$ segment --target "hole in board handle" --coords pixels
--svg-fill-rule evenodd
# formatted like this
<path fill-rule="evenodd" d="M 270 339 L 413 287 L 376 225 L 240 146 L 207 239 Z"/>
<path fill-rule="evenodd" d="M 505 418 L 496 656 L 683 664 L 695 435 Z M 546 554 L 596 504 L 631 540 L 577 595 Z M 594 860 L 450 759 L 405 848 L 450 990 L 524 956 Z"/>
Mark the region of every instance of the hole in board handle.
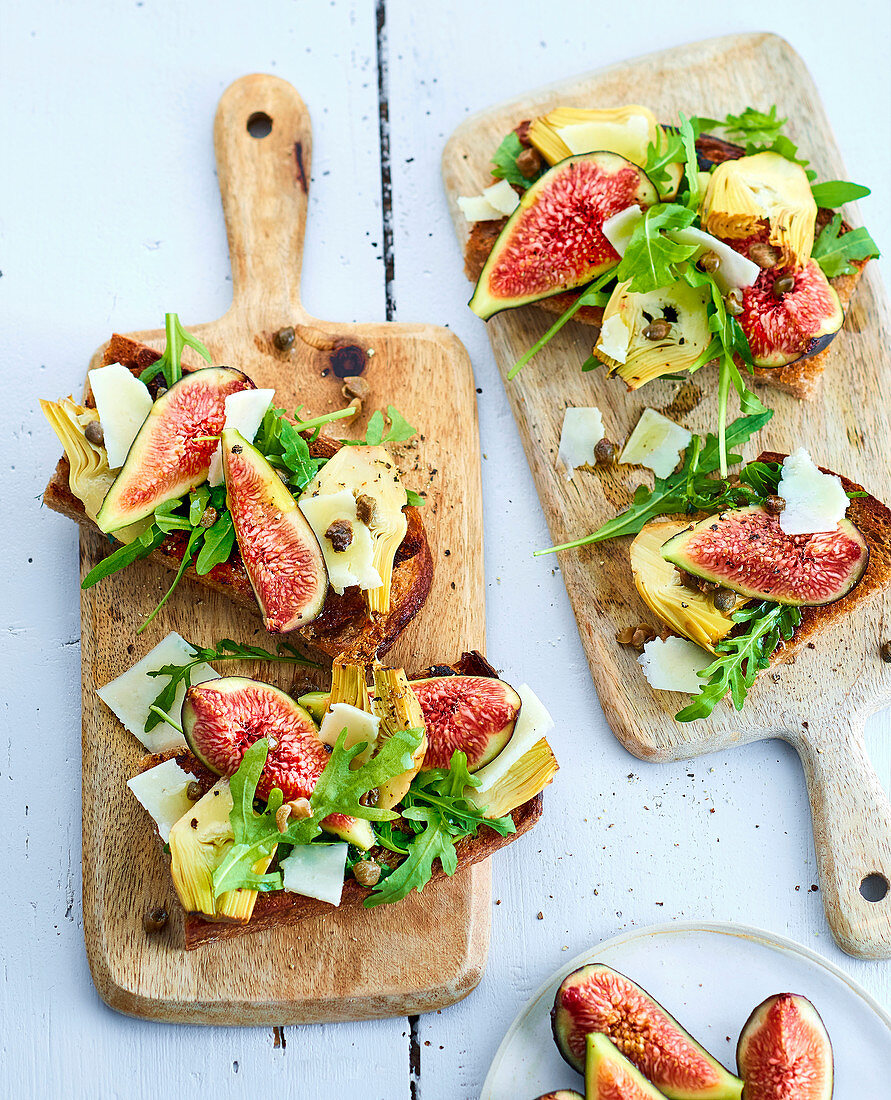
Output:
<path fill-rule="evenodd" d="M 247 130 L 252 137 L 256 139 L 261 139 L 267 137 L 271 131 L 273 123 L 271 118 L 264 112 L 254 112 L 248 119 L 246 125 Z"/>
<path fill-rule="evenodd" d="M 889 889 L 889 882 L 885 876 L 877 872 L 865 876 L 860 885 L 860 893 L 866 900 L 872 903 L 876 903 L 884 900 L 888 893 Z"/>

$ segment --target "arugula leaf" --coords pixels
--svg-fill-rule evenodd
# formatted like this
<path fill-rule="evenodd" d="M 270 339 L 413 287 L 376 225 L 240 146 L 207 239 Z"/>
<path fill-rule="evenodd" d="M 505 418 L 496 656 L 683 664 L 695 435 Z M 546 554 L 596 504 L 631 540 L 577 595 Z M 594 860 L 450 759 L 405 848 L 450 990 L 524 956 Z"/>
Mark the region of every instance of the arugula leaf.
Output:
<path fill-rule="evenodd" d="M 718 703 L 729 691 L 736 710 L 741 710 L 748 691 L 754 683 L 759 672 L 769 667 L 769 659 L 781 641 L 790 639 L 801 620 L 801 608 L 767 601 L 748 606 L 731 616 L 735 622 L 748 624 L 744 632 L 724 639 L 716 645 L 717 656 L 713 662 L 699 674 L 706 681 L 701 690 L 675 717 L 678 722 L 687 722 L 707 717 Z"/>
<path fill-rule="evenodd" d="M 849 261 L 879 257 L 879 250 L 866 229 L 863 226 L 841 234 L 841 214 L 835 214 L 816 239 L 811 256 L 816 260 L 828 279 L 844 274 L 851 274 L 856 270 Z"/>
<path fill-rule="evenodd" d="M 81 583 L 81 589 L 88 589 L 106 577 L 129 566 L 133 562 L 147 556 L 164 541 L 165 534 L 156 524 L 152 524 L 148 529 L 131 542 L 120 546 L 90 570 Z"/>
<path fill-rule="evenodd" d="M 274 467 L 288 472 L 289 486 L 300 491 L 310 482 L 325 463 L 326 459 L 312 457 L 307 442 L 298 429 L 287 417 L 284 409 L 271 407 L 266 411 L 254 444 Z"/>
<path fill-rule="evenodd" d="M 679 130 L 684 156 L 684 174 L 687 182 L 688 192 L 685 205 L 694 212 L 698 212 L 700 199 L 699 190 L 699 176 L 698 159 L 695 144 L 697 132 L 692 122 L 683 113 L 679 112 L 680 125 Z"/>
<path fill-rule="evenodd" d="M 140 380 L 147 383 L 159 374 L 163 374 L 168 389 L 182 377 L 181 357 L 185 346 L 193 347 L 209 364 L 212 360 L 210 353 L 205 345 L 183 328 L 176 313 L 165 314 L 166 348 L 161 358 L 142 371 L 139 376 Z"/>
<path fill-rule="evenodd" d="M 636 490 L 630 507 L 589 535 L 567 543 L 534 552 L 535 557 L 639 532 L 650 520 L 660 515 L 668 515 L 699 510 L 695 503 L 690 507 L 696 492 L 708 492 L 702 481 L 720 468 L 720 442 L 716 435 L 709 433 L 705 439 L 695 436 L 685 451 L 683 464 L 679 470 L 665 478 L 655 477 L 653 490 L 641 485 Z M 746 442 L 774 416 L 772 410 L 766 409 L 762 412 L 737 418 L 726 430 L 726 443 L 728 448 L 736 448 Z M 726 457 L 731 464 L 741 461 L 741 455 L 730 453 Z M 721 482 L 715 480 L 714 485 L 721 486 Z"/>
<path fill-rule="evenodd" d="M 199 647 L 189 642 L 194 655 L 190 660 L 182 664 L 168 664 L 147 674 L 152 677 L 168 677 L 169 681 L 150 705 L 167 712 L 174 700 L 179 683 L 184 682 L 187 688 L 191 685 L 191 672 L 198 664 L 237 660 L 254 660 L 294 664 L 309 668 L 321 667 L 303 656 L 292 644 L 284 642 L 279 644 L 277 652 L 269 651 L 258 646 L 246 645 L 230 639 L 223 639 L 211 647 Z M 145 732 L 149 732 L 162 720 L 158 714 L 150 713 L 145 725 Z"/>
<path fill-rule="evenodd" d="M 811 190 L 818 207 L 833 208 L 839 207 L 846 203 L 858 200 L 871 194 L 870 188 L 847 181 L 826 181 L 818 184 L 813 184 Z"/>
<path fill-rule="evenodd" d="M 406 490 L 407 502 L 410 506 L 418 507 L 422 507 L 426 502 L 424 497 L 413 490 L 408 489 Z"/>
<path fill-rule="evenodd" d="M 230 818 L 235 840 L 214 872 L 213 879 L 215 895 L 244 886 L 255 889 L 281 889 L 281 876 L 256 876 L 251 868 L 259 858 L 270 855 L 276 847 L 310 843 L 322 830 L 321 822 L 330 815 L 337 813 L 374 821 L 389 821 L 398 816 L 395 812 L 365 805 L 359 799 L 368 792 L 407 770 L 422 735 L 422 730 L 400 730 L 393 733 L 367 763 L 354 769 L 350 765 L 366 746 L 363 742 L 345 749 L 346 730 L 342 730 L 330 757 L 310 796 L 311 816 L 291 822 L 283 833 L 278 831 L 274 815 L 282 802 L 282 792 L 276 788 L 272 791 L 265 810 L 257 814 L 254 809 L 256 790 L 268 753 L 268 740 L 262 737 L 246 751 L 237 771 L 229 781 L 234 800 Z"/>
<path fill-rule="evenodd" d="M 482 810 L 467 801 L 465 794 L 468 787 L 478 787 L 481 782 L 468 772 L 466 754 L 456 750 L 447 769 L 437 769 L 421 773 L 417 776 L 403 802 L 402 819 L 415 834 L 407 843 L 407 857 L 384 879 L 376 885 L 371 895 L 364 900 L 365 907 L 398 901 L 414 890 L 421 891 L 432 876 L 434 862 L 438 859 L 446 874 L 453 875 L 458 865 L 456 842 L 464 837 L 475 835 L 480 825 L 486 825 L 503 835 L 515 832 L 515 824 L 510 816 L 494 819 L 484 819 Z"/>
<path fill-rule="evenodd" d="M 666 130 L 658 148 L 652 143 L 648 143 L 647 158 L 644 168 L 645 173 L 657 189 L 660 194 L 670 191 L 673 187 L 673 182 L 667 170 L 668 164 L 684 162 L 686 155 L 684 140 L 679 132 L 672 130 Z"/>
<path fill-rule="evenodd" d="M 349 446 L 369 445 L 374 446 L 384 443 L 399 443 L 407 441 L 417 434 L 417 430 L 409 424 L 403 415 L 393 405 L 387 405 L 387 417 L 391 426 L 386 430 L 386 420 L 381 410 L 376 410 L 369 419 L 364 440 L 341 440 L 342 444 Z"/>
<path fill-rule="evenodd" d="M 787 118 L 777 118 L 777 107 L 774 103 L 766 113 L 748 106 L 740 115 L 728 114 L 720 125 L 724 128 L 728 136 L 757 145 L 769 145 L 776 141 L 788 120 Z"/>
<path fill-rule="evenodd" d="M 234 547 L 235 541 L 235 531 L 231 515 L 227 509 L 221 513 L 213 526 L 205 531 L 204 539 L 196 561 L 196 573 L 200 576 L 206 575 L 217 565 L 227 561 Z"/>
<path fill-rule="evenodd" d="M 629 280 L 628 289 L 633 292 L 647 293 L 678 281 L 677 265 L 691 258 L 699 247 L 694 244 L 682 244 L 665 235 L 663 230 L 685 228 L 691 225 L 696 216 L 694 211 L 682 205 L 672 203 L 656 205 L 647 209 L 636 226 L 615 274 L 619 282 Z"/>
<path fill-rule="evenodd" d="M 535 180 L 525 177 L 516 165 L 517 157 L 523 152 L 523 146 L 515 132 L 511 131 L 501 142 L 492 159 L 492 175 L 497 178 L 506 179 L 509 183 L 521 186 L 524 190 L 529 188 Z"/>

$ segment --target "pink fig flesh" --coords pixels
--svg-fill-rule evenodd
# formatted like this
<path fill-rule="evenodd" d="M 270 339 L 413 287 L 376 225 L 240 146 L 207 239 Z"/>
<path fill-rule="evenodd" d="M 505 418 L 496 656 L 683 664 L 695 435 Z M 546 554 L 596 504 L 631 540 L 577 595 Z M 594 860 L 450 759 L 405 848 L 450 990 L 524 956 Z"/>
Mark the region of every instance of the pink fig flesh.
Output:
<path fill-rule="evenodd" d="M 425 717 L 428 746 L 422 769 L 448 768 L 453 754 L 458 749 L 466 754 L 469 772 L 476 771 L 502 751 L 512 736 L 521 704 L 520 698 L 511 686 L 500 680 L 487 677 L 467 676 L 447 676 L 411 682 Z"/>
<path fill-rule="evenodd" d="M 227 430 L 222 435 L 223 468 L 227 490 L 227 502 L 232 518 L 240 553 L 269 632 L 287 632 L 312 622 L 321 612 L 328 589 L 328 578 L 322 552 L 316 537 L 289 491 L 262 454 L 235 431 Z"/>
<path fill-rule="evenodd" d="M 743 1029 L 737 1047 L 738 1070 L 744 1081 L 743 1100 L 830 1100 L 833 1090 L 833 1058 L 831 1042 L 817 1010 L 809 1000 L 799 995 L 785 993 L 769 997 L 755 1009 Z"/>
<path fill-rule="evenodd" d="M 802 535 L 787 535 L 781 529 L 778 517 L 757 506 L 725 511 L 707 518 L 673 536 L 662 547 L 662 557 L 692 574 L 720 584 L 747 597 L 800 606 L 819 606 L 831 603 L 847 594 L 861 579 L 868 563 L 869 549 L 865 539 L 850 521 L 842 520 L 836 531 Z"/>
<path fill-rule="evenodd" d="M 667 1097 L 673 1100 L 739 1100 L 743 1083 L 723 1067 L 648 993 L 625 976 L 603 964 L 591 963 L 569 974 L 558 989 L 551 1015 L 554 1037 L 561 1054 L 578 1072 L 584 1072 L 588 1034 L 597 1033 L 607 1036 L 630 1062 Z"/>

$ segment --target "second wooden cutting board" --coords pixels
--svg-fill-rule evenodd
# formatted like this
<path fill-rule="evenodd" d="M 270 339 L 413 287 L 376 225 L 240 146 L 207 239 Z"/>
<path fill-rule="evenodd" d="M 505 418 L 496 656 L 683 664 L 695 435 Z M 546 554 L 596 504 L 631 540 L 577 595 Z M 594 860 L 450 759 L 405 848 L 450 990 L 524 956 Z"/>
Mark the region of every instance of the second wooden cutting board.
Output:
<path fill-rule="evenodd" d="M 891 667 L 878 658 L 891 619 L 891 593 L 887 589 L 863 610 L 832 625 L 813 650 L 804 648 L 795 662 L 761 679 L 740 714 L 722 703 L 707 720 L 681 726 L 672 719 L 687 697 L 651 690 L 631 652 L 614 641 L 617 630 L 651 618 L 632 585 L 626 538 L 561 553 L 559 562 L 606 718 L 620 741 L 637 756 L 652 760 L 676 760 L 762 738 L 781 737 L 793 744 L 801 756 L 810 793 L 822 894 L 833 933 L 843 950 L 864 957 L 891 958 L 891 807 L 866 754 L 862 730 L 867 715 L 891 702 Z M 715 117 L 776 103 L 792 137 L 823 179 L 848 179 L 812 79 L 800 58 L 785 41 L 773 35 L 755 34 L 713 39 L 656 54 L 535 91 L 469 118 L 450 138 L 443 155 L 443 174 L 459 239 L 465 241 L 468 227 L 455 201 L 458 195 L 476 195 L 490 180 L 490 159 L 503 136 L 520 122 L 559 106 L 606 107 L 639 102 L 670 123 L 681 112 Z M 599 406 L 610 438 L 624 440 L 646 406 L 653 406 L 700 434 L 716 428 L 715 372 L 708 367 L 684 384 L 660 380 L 632 393 L 600 371 L 583 374 L 579 366 L 590 353 L 593 329 L 571 322 L 506 388 L 555 545 L 588 533 L 626 507 L 647 472 L 622 466 L 608 473 L 580 470 L 569 483 L 555 464 L 564 411 L 569 406 Z M 842 331 L 832 343 L 821 397 L 804 403 L 771 389 L 760 393 L 776 414 L 760 437 L 742 449 L 750 459 L 762 448 L 786 452 L 805 444 L 818 462 L 861 482 L 879 499 L 891 502 L 891 472 L 886 453 L 891 430 L 888 396 L 890 330 L 888 302 L 874 263 L 857 288 Z M 487 324 L 494 354 L 503 376 L 553 321 L 553 316 L 531 307 L 499 314 Z M 874 875 L 887 892 L 875 903 L 860 894 L 861 884 Z"/>
<path fill-rule="evenodd" d="M 184 582 L 143 636 L 135 632 L 170 583 L 169 571 L 143 561 L 82 594 L 83 714 L 83 878 L 85 939 L 93 978 L 103 999 L 119 1011 L 166 1021 L 238 1025 L 325 1022 L 431 1011 L 462 998 L 478 983 L 486 962 L 490 915 L 490 871 L 481 864 L 396 905 L 350 912 L 333 909 L 323 917 L 185 952 L 172 881 L 147 818 L 125 787 L 143 752 L 100 702 L 94 690 L 117 675 L 172 629 L 201 646 L 228 637 L 275 647 L 258 619 L 217 594 Z M 421 437 L 396 451 L 408 486 L 427 495 L 424 516 L 436 567 L 429 602 L 387 658 L 411 672 L 485 646 L 480 467 L 476 404 L 471 366 L 462 345 L 448 330 L 431 325 L 328 323 L 309 317 L 299 302 L 299 282 L 311 155 L 311 131 L 307 110 L 292 86 L 276 77 L 257 75 L 238 80 L 222 97 L 215 122 L 215 147 L 233 271 L 234 305 L 219 321 L 194 327 L 218 362 L 244 370 L 258 385 L 276 388 L 276 404 L 291 410 L 303 402 L 314 415 L 345 405 L 340 375 L 361 373 L 372 388 L 367 417 L 341 434 L 361 437 L 370 411 L 393 403 L 418 430 Z M 83 573 L 107 553 L 108 543 L 95 533 L 81 533 Z M 162 935 L 145 936 L 141 921 L 147 910 L 164 903 L 173 917 Z M 288 687 L 294 672 L 254 665 L 224 668 Z M 272 334 L 290 324 L 297 330 L 292 351 L 276 350 Z M 153 330 L 129 335 L 163 349 L 163 331 Z"/>

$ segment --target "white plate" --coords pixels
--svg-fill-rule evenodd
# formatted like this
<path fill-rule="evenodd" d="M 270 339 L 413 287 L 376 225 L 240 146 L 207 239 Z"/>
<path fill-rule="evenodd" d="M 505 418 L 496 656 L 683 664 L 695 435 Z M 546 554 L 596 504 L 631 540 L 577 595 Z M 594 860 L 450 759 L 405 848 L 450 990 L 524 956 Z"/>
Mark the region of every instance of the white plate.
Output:
<path fill-rule="evenodd" d="M 891 1017 L 845 973 L 809 949 L 764 931 L 734 924 L 677 922 L 624 933 L 575 958 L 545 983 L 528 1002 L 509 1029 L 496 1054 L 482 1090 L 481 1100 L 530 1100 L 560 1087 L 585 1091 L 581 1077 L 561 1058 L 552 1037 L 549 1014 L 559 985 L 569 972 L 591 961 L 604 962 L 644 987 L 725 1066 L 735 1071 L 736 1040 L 751 1011 L 769 995 L 780 992 L 802 993 L 817 1006 L 832 1040 L 835 1060 L 835 1100 L 865 1100 L 891 1094 Z"/>

